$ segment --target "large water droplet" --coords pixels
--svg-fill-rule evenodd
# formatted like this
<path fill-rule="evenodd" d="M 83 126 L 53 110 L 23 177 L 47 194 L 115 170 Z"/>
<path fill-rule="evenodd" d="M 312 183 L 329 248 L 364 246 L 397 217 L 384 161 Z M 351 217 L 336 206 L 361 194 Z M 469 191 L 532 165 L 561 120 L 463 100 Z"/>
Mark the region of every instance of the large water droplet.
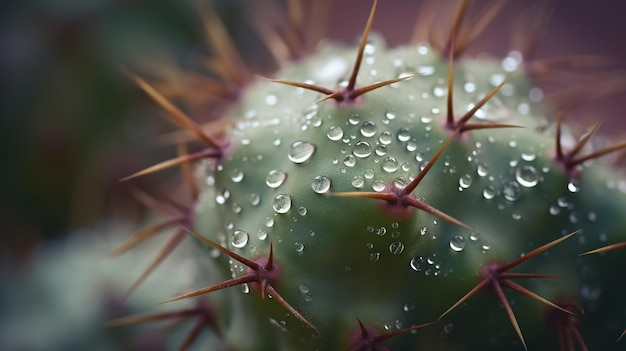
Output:
<path fill-rule="evenodd" d="M 259 229 L 257 233 L 257 236 L 259 240 L 265 240 L 267 237 L 267 231 L 262 229 Z"/>
<path fill-rule="evenodd" d="M 341 127 L 335 126 L 331 126 L 328 131 L 327 133 L 327 137 L 332 141 L 336 141 L 340 140 L 343 136 L 344 133 Z"/>
<path fill-rule="evenodd" d="M 394 242 L 389 245 L 389 250 L 392 254 L 396 255 L 402 253 L 404 249 L 404 245 L 400 242 Z"/>
<path fill-rule="evenodd" d="M 384 132 L 382 132 L 379 136 L 379 142 L 383 145 L 389 145 L 392 141 L 392 135 L 390 132 L 386 131 Z"/>
<path fill-rule="evenodd" d="M 484 177 L 488 175 L 489 171 L 487 165 L 483 164 L 478 164 L 477 167 L 477 173 L 480 177 Z"/>
<path fill-rule="evenodd" d="M 283 194 L 278 194 L 274 199 L 273 204 L 272 206 L 275 212 L 282 214 L 286 213 L 290 210 L 291 206 L 291 197 L 287 195 Z"/>
<path fill-rule="evenodd" d="M 418 271 L 418 272 L 422 270 L 422 267 L 424 263 L 424 261 L 423 257 L 419 256 L 421 257 L 413 257 L 410 262 L 410 266 L 414 271 Z"/>
<path fill-rule="evenodd" d="M 513 181 L 509 181 L 504 183 L 502 189 L 502 193 L 505 199 L 512 202 L 518 200 L 521 196 L 522 192 L 519 183 Z"/>
<path fill-rule="evenodd" d="M 409 140 L 411 136 L 409 130 L 405 128 L 401 128 L 398 132 L 398 133 L 397 137 L 399 141 L 405 142 Z"/>
<path fill-rule="evenodd" d="M 358 189 L 363 187 L 364 185 L 364 178 L 361 176 L 358 175 L 353 177 L 351 182 L 352 186 Z"/>
<path fill-rule="evenodd" d="M 383 170 L 389 173 L 391 173 L 395 172 L 398 168 L 398 161 L 393 157 L 387 157 L 382 161 L 381 166 Z"/>
<path fill-rule="evenodd" d="M 329 190 L 331 185 L 331 181 L 327 177 L 321 176 L 316 176 L 313 181 L 311 185 L 312 188 L 315 193 L 321 194 L 325 193 Z"/>
<path fill-rule="evenodd" d="M 371 137 L 375 135 L 377 131 L 377 129 L 376 124 L 372 121 L 367 121 L 365 122 L 364 122 L 360 130 L 361 134 L 365 137 Z"/>
<path fill-rule="evenodd" d="M 315 151 L 315 145 L 305 141 L 295 141 L 291 146 L 288 155 L 289 160 L 295 163 L 299 164 L 309 160 Z"/>
<path fill-rule="evenodd" d="M 472 183 L 472 178 L 469 174 L 465 174 L 459 178 L 459 184 L 462 189 L 466 189 L 470 187 Z"/>
<path fill-rule="evenodd" d="M 368 142 L 364 141 L 358 141 L 355 145 L 353 149 L 353 153 L 356 157 L 363 158 L 370 156 L 372 152 L 372 148 L 370 144 Z"/>
<path fill-rule="evenodd" d="M 239 230 L 235 230 L 232 235 L 232 243 L 233 247 L 238 248 L 242 248 L 246 246 L 248 242 L 249 238 L 249 236 L 247 232 Z"/>
<path fill-rule="evenodd" d="M 344 165 L 348 167 L 354 167 L 356 163 L 356 159 L 355 156 L 350 154 L 351 155 L 346 155 L 343 161 Z"/>
<path fill-rule="evenodd" d="M 537 185 L 539 176 L 537 171 L 535 167 L 531 165 L 523 165 L 515 169 L 515 175 L 516 179 L 519 184 L 525 187 L 533 187 Z"/>
<path fill-rule="evenodd" d="M 268 174 L 266 178 L 266 185 L 271 188 L 277 188 L 284 183 L 285 179 L 287 178 L 287 174 L 286 173 L 279 170 L 271 170 Z"/>
<path fill-rule="evenodd" d="M 465 241 L 464 237 L 460 235 L 456 235 L 450 240 L 449 245 L 452 250 L 456 252 L 460 252 L 464 250 L 466 244 Z"/>

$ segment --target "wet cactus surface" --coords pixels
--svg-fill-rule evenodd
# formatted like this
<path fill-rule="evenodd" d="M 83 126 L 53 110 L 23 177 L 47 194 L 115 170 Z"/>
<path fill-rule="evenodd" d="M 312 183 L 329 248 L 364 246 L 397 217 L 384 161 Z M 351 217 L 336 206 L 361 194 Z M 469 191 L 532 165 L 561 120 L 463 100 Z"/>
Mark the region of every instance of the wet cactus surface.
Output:
<path fill-rule="evenodd" d="M 455 57 L 454 44 L 458 33 L 451 34 L 450 50 L 438 50 L 425 43 L 388 49 L 382 36 L 369 34 L 373 10 L 360 45 L 351 47 L 324 42 L 314 53 L 295 62 L 286 62 L 269 78 L 255 77 L 220 117 L 229 124 L 217 131 L 198 127 L 140 78 L 134 79 L 183 125 L 206 143 L 203 154 L 184 154 L 166 166 L 187 164 L 193 159 L 194 186 L 198 190 L 190 214 L 181 217 L 173 241 L 187 239 L 198 243 L 200 271 L 211 272 L 196 279 L 188 292 L 164 301 L 173 308 L 206 299 L 211 306 L 208 328 L 189 335 L 185 345 L 233 350 L 587 350 L 617 350 L 624 345 L 618 341 L 626 322 L 626 283 L 619 272 L 625 253 L 619 243 L 626 241 L 626 193 L 611 160 L 624 145 L 617 143 L 601 143 L 594 136 L 597 127 L 582 135 L 569 129 L 562 116 L 545 102 L 521 53 L 514 52 L 502 59 Z"/>

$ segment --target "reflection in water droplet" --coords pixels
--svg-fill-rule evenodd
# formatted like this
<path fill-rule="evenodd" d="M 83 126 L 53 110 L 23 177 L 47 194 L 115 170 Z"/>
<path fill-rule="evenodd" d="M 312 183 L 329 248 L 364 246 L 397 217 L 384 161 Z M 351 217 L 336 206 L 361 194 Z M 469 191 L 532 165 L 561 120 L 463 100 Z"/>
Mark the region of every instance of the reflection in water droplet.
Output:
<path fill-rule="evenodd" d="M 375 135 L 377 131 L 376 124 L 372 121 L 368 121 L 364 122 L 360 130 L 361 134 L 365 137 L 371 137 Z"/>
<path fill-rule="evenodd" d="M 291 146 L 288 155 L 289 160 L 295 163 L 299 164 L 309 160 L 315 151 L 315 145 L 308 142 L 302 141 L 295 141 Z"/>
<path fill-rule="evenodd" d="M 370 156 L 372 152 L 372 148 L 370 144 L 368 142 L 364 141 L 358 141 L 355 145 L 352 152 L 353 152 L 354 156 L 361 158 L 364 158 Z"/>
<path fill-rule="evenodd" d="M 273 204 L 272 206 L 275 212 L 282 214 L 286 213 L 290 210 L 291 206 L 291 197 L 287 195 L 283 194 L 278 194 L 274 199 Z"/>
<path fill-rule="evenodd" d="M 400 242 L 394 242 L 389 245 L 389 249 L 392 254 L 396 255 L 402 253 L 404 249 L 404 245 Z"/>
<path fill-rule="evenodd" d="M 533 187 L 537 185 L 539 176 L 537 171 L 535 167 L 531 165 L 523 165 L 515 169 L 515 174 L 517 182 L 521 185 L 525 187 Z"/>
<path fill-rule="evenodd" d="M 503 184 L 502 191 L 502 193 L 505 199 L 512 202 L 518 200 L 521 196 L 522 192 L 519 183 L 512 181 L 508 181 Z"/>
<path fill-rule="evenodd" d="M 343 136 L 344 133 L 341 127 L 335 126 L 331 126 L 328 131 L 327 133 L 327 137 L 332 141 L 336 141 L 340 140 Z"/>
<path fill-rule="evenodd" d="M 387 157 L 382 161 L 381 166 L 383 170 L 389 173 L 391 173 L 395 172 L 398 168 L 398 161 L 393 157 Z"/>
<path fill-rule="evenodd" d="M 573 193 L 576 193 L 580 191 L 580 184 L 578 180 L 576 179 L 570 179 L 567 185 L 568 190 Z"/>
<path fill-rule="evenodd" d="M 233 232 L 232 239 L 232 243 L 233 247 L 237 248 L 241 248 L 245 247 L 248 242 L 249 238 L 249 237 L 248 233 L 240 230 L 236 230 Z"/>
<path fill-rule="evenodd" d="M 460 235 L 456 235 L 450 240 L 449 245 L 452 250 L 456 252 L 460 252 L 464 250 L 466 244 L 465 241 L 464 237 Z"/>
<path fill-rule="evenodd" d="M 277 188 L 281 185 L 282 185 L 286 178 L 287 178 L 287 174 L 286 173 L 279 170 L 271 170 L 268 174 L 266 178 L 266 185 L 271 188 Z"/>
<path fill-rule="evenodd" d="M 315 193 L 321 194 L 325 193 L 329 190 L 331 185 L 331 181 L 327 177 L 321 176 L 316 176 L 313 181 L 311 185 L 312 188 Z"/>

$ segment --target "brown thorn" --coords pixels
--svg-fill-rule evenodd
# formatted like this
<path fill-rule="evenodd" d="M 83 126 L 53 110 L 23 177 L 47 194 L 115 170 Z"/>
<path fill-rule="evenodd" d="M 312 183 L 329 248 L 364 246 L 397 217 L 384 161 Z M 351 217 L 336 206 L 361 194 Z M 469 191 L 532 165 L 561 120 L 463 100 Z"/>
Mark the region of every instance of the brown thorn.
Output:
<path fill-rule="evenodd" d="M 479 291 L 490 283 L 491 282 L 487 279 L 483 279 L 473 288 L 460 299 L 452 306 L 441 315 L 438 319 L 439 320 L 440 320 L 449 313 L 465 302 Z"/>
<path fill-rule="evenodd" d="M 531 75 L 536 75 L 548 73 L 552 71 L 570 68 L 587 67 L 592 67 L 605 66 L 611 64 L 614 60 L 611 58 L 606 56 L 590 55 L 580 55 L 576 56 L 571 56 L 551 58 L 529 62 L 527 70 Z"/>
<path fill-rule="evenodd" d="M 149 322 L 167 319 L 174 317 L 182 317 L 195 314 L 196 312 L 196 308 L 179 311 L 162 312 L 162 313 L 145 314 L 135 315 L 118 318 L 108 321 L 106 324 L 107 327 L 121 327 L 134 325 Z"/>
<path fill-rule="evenodd" d="M 109 258 L 114 258 L 119 256 L 127 251 L 141 242 L 166 229 L 180 223 L 186 218 L 184 217 L 177 217 L 169 220 L 149 227 L 137 232 L 125 241 L 122 244 L 109 254 Z"/>
<path fill-rule="evenodd" d="M 255 262 L 245 258 L 233 252 L 213 241 L 195 232 L 188 228 L 184 228 L 184 230 L 191 234 L 198 239 L 203 242 L 211 246 L 241 263 L 245 265 L 251 269 L 256 271 L 261 267 Z"/>
<path fill-rule="evenodd" d="M 365 338 L 367 338 L 369 335 L 369 333 L 367 329 L 360 319 L 358 317 L 356 318 L 357 320 L 361 331 L 361 335 Z"/>
<path fill-rule="evenodd" d="M 523 336 L 519 325 L 512 309 L 503 291 L 501 286 L 498 281 L 493 281 L 492 286 L 496 293 L 500 301 L 504 307 L 515 330 L 523 345 L 525 350 L 528 350 L 526 343 Z"/>
<path fill-rule="evenodd" d="M 617 342 L 621 341 L 621 340 L 626 334 L 626 329 L 625 329 L 620 336 L 617 341 Z"/>
<path fill-rule="evenodd" d="M 511 73 L 497 86 L 493 89 L 484 97 L 469 111 L 460 119 L 458 121 L 456 124 L 457 127 L 464 125 L 471 117 L 497 93 L 506 83 L 510 80 L 514 73 Z"/>
<path fill-rule="evenodd" d="M 173 250 L 179 245 L 184 236 L 185 230 L 179 229 L 170 239 L 160 251 L 148 267 L 144 271 L 134 283 L 125 295 L 124 300 L 128 299 L 128 298 L 163 261 L 166 257 L 170 255 Z"/>
<path fill-rule="evenodd" d="M 214 138 L 210 135 L 205 133 L 200 126 L 159 92 L 143 79 L 138 76 L 131 73 L 127 72 L 131 79 L 158 104 L 169 113 L 171 122 L 183 129 L 189 130 L 208 145 L 217 149 L 222 149 L 222 143 Z"/>
<path fill-rule="evenodd" d="M 469 0 L 462 0 L 457 10 L 451 31 L 450 32 L 447 40 L 442 50 L 449 50 L 443 52 L 448 52 L 453 51 L 451 56 L 453 59 L 457 56 L 454 52 L 453 41 L 457 35 L 459 31 L 464 19 L 467 12 L 467 9 L 469 5 Z"/>
<path fill-rule="evenodd" d="M 342 93 L 340 92 L 332 92 L 332 93 L 325 96 L 315 101 L 314 104 L 318 104 L 324 101 L 331 99 L 340 99 L 342 95 Z"/>
<path fill-rule="evenodd" d="M 295 318 L 299 320 L 310 328 L 317 333 L 319 332 L 316 327 L 310 322 L 299 312 L 293 307 L 275 290 L 273 286 L 269 285 L 267 287 L 267 292 L 277 301 L 291 313 Z"/>
<path fill-rule="evenodd" d="M 564 114 L 564 112 L 560 112 L 557 117 L 556 132 L 556 156 L 558 160 L 562 160 L 565 158 L 564 157 L 561 140 L 562 126 L 562 121 Z"/>
<path fill-rule="evenodd" d="M 425 176 L 430 170 L 441 155 L 449 145 L 456 137 L 462 131 L 457 128 L 448 138 L 439 149 L 436 153 L 426 165 L 414 179 L 403 189 L 403 193 L 406 195 L 414 191 L 419 184 Z"/>
<path fill-rule="evenodd" d="M 530 30 L 526 30 L 525 28 L 519 28 L 519 35 L 524 37 L 522 38 L 528 38 L 524 44 L 522 44 L 521 52 L 523 56 L 526 61 L 531 61 L 538 43 L 541 35 L 542 30 L 544 30 L 548 22 L 547 18 L 550 14 L 551 10 L 553 9 L 556 2 L 555 0 L 546 0 L 543 7 L 540 12 L 539 16 L 533 16 L 536 20 L 534 24 Z"/>
<path fill-rule="evenodd" d="M 377 2 L 379 0 L 374 0 L 366 26 L 360 42 L 357 58 L 353 68 L 353 70 L 348 83 L 347 90 L 350 91 L 354 90 L 356 84 L 356 80 L 361 63 L 368 37 L 373 21 L 376 10 Z"/>
<path fill-rule="evenodd" d="M 597 122 L 592 128 L 589 132 L 585 134 L 583 138 L 580 139 L 574 148 L 569 152 L 567 158 L 571 158 L 578 154 L 591 138 L 597 131 L 601 125 L 601 122 Z"/>
<path fill-rule="evenodd" d="M 501 280 L 502 284 L 507 287 L 518 292 L 519 293 L 531 298 L 550 307 L 557 309 L 563 312 L 571 315 L 576 316 L 576 314 L 571 311 L 559 306 L 544 298 L 531 291 L 512 281 L 508 280 Z"/>
<path fill-rule="evenodd" d="M 431 28 L 432 19 L 435 18 L 435 12 L 431 2 L 422 2 L 420 6 L 421 6 L 418 12 L 418 17 L 416 20 L 411 38 L 410 43 L 416 44 L 421 41 L 428 41 L 429 37 L 429 33 Z"/>
<path fill-rule="evenodd" d="M 309 23 L 313 24 L 304 32 L 303 46 L 306 50 L 310 50 L 312 46 L 325 37 L 325 32 L 329 27 L 328 22 L 331 17 L 330 14 L 331 12 L 332 0 L 317 0 L 312 3 L 308 13 Z"/>
<path fill-rule="evenodd" d="M 448 86 L 447 107 L 446 126 L 449 128 L 454 128 L 455 123 L 454 122 L 453 99 L 453 92 L 454 70 L 454 49 L 449 50 L 449 56 L 448 63 L 449 67 L 448 78 Z M 455 44 L 454 33 L 451 33 L 450 44 L 453 48 Z"/>
<path fill-rule="evenodd" d="M 254 282 L 256 279 L 256 277 L 249 275 L 245 275 L 237 278 L 230 279 L 221 283 L 195 290 L 157 303 L 157 305 L 160 305 L 173 302 L 191 298 L 203 295 L 230 287 L 247 283 Z"/>
<path fill-rule="evenodd" d="M 434 322 L 430 322 L 412 326 L 384 334 L 376 336 L 374 339 L 377 342 L 381 342 L 396 336 L 415 330 L 431 325 L 438 323 L 438 321 L 432 321 Z"/>
<path fill-rule="evenodd" d="M 288 17 L 291 24 L 296 30 L 301 30 L 303 27 L 303 11 L 302 4 L 300 0 L 291 0 L 287 2 Z"/>
<path fill-rule="evenodd" d="M 478 20 L 474 23 L 469 31 L 465 32 L 463 36 L 459 38 L 459 44 L 454 47 L 454 57 L 457 57 L 463 53 L 466 49 L 483 31 L 486 27 L 495 17 L 501 10 L 504 4 L 506 4 L 507 0 L 500 0 L 487 9 Z"/>
<path fill-rule="evenodd" d="M 557 276 L 540 274 L 524 273 L 502 273 L 498 276 L 504 279 L 532 279 L 536 278 L 547 279 L 553 279 L 560 278 Z"/>
<path fill-rule="evenodd" d="M 473 130 L 495 129 L 508 128 L 526 128 L 523 126 L 508 124 L 466 124 L 462 126 L 461 127 L 462 132 Z"/>
<path fill-rule="evenodd" d="M 368 86 L 357 89 L 350 93 L 350 98 L 355 99 L 360 96 L 372 91 L 380 88 L 386 86 L 415 77 L 415 75 L 409 75 L 402 77 L 388 80 L 380 82 L 375 83 Z"/>
<path fill-rule="evenodd" d="M 474 232 L 474 229 L 470 226 L 441 211 L 431 206 L 413 198 L 407 198 L 403 201 L 407 204 L 413 207 L 420 209 L 437 217 L 459 226 Z"/>
<path fill-rule="evenodd" d="M 204 326 L 205 320 L 204 322 L 204 318 L 200 318 L 202 319 L 198 320 L 183 342 L 178 350 L 183 351 L 187 350 L 196 339 Z"/>
<path fill-rule="evenodd" d="M 184 182 L 189 190 L 190 195 L 193 200 L 197 199 L 199 195 L 199 191 L 198 186 L 196 182 L 190 162 L 184 162 L 181 166 L 181 170 Z M 190 157 L 186 144 L 181 143 L 177 145 L 177 149 L 179 157 Z"/>
<path fill-rule="evenodd" d="M 132 191 L 133 196 L 141 203 L 147 207 L 156 211 L 172 216 L 178 216 L 182 213 L 188 213 L 191 209 L 187 206 L 183 205 L 171 198 L 167 196 L 162 196 L 162 194 L 157 194 L 155 197 L 137 188 L 133 188 Z"/>
<path fill-rule="evenodd" d="M 591 159 L 598 158 L 605 155 L 624 149 L 626 149 L 626 140 L 620 143 L 611 147 L 606 148 L 592 153 L 583 157 L 582 157 L 568 161 L 568 166 L 572 167 L 573 166 L 578 165 Z"/>
<path fill-rule="evenodd" d="M 181 165 L 187 164 L 191 161 L 193 161 L 204 158 L 215 158 L 221 156 L 221 151 L 214 149 L 207 149 L 191 154 L 184 154 L 174 158 L 161 162 L 157 164 L 144 169 L 129 176 L 123 178 L 119 180 L 121 182 L 147 175 L 171 168 Z"/>
<path fill-rule="evenodd" d="M 612 251 L 614 250 L 626 248 L 626 241 L 621 243 L 614 244 L 600 248 L 583 253 L 579 254 L 579 256 L 583 256 L 586 255 L 599 253 L 604 252 Z"/>
<path fill-rule="evenodd" d="M 274 79 L 258 76 L 259 77 L 275 83 L 292 86 L 309 90 L 317 92 L 323 94 L 327 95 L 335 93 L 334 91 L 326 88 L 311 84 L 292 81 L 278 79 Z"/>
<path fill-rule="evenodd" d="M 271 55 L 276 63 L 279 64 L 286 61 L 290 57 L 291 51 L 288 44 L 285 39 L 280 36 L 271 26 L 267 20 L 266 8 L 264 6 L 259 14 L 256 10 L 249 15 L 250 20 L 256 31 L 256 33 Z"/>
<path fill-rule="evenodd" d="M 564 236 L 560 238 L 554 240 L 514 260 L 509 263 L 502 266 L 498 267 L 497 272 L 502 273 L 518 265 L 539 254 L 544 252 L 566 240 L 574 235 L 579 233 L 582 229 L 579 229 Z"/>

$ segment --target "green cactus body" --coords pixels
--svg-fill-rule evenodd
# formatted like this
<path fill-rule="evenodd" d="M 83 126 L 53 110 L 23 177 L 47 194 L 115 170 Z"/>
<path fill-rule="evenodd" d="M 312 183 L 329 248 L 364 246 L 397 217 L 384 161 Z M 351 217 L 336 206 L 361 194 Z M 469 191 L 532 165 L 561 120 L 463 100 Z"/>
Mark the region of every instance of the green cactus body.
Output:
<path fill-rule="evenodd" d="M 388 49 L 381 37 L 369 37 L 356 81 L 356 89 L 396 78 L 409 78 L 372 90 L 354 99 L 317 101 L 326 95 L 309 89 L 262 79 L 254 80 L 222 117 L 234 125 L 222 138 L 221 156 L 201 162 L 196 173 L 201 188 L 193 225 L 194 234 L 216 242 L 241 258 L 201 243 L 208 258 L 201 261 L 222 271 L 221 277 L 212 273 L 189 289 L 229 282 L 220 286 L 215 311 L 222 347 L 231 350 L 481 350 L 525 349 L 533 350 L 578 349 L 608 350 L 621 348 L 616 342 L 626 322 L 626 307 L 621 298 L 626 291 L 624 280 L 615 271 L 624 257 L 618 253 L 582 256 L 578 254 L 626 240 L 626 196 L 611 165 L 601 160 L 584 161 L 566 155 L 568 151 L 583 146 L 578 155 L 587 155 L 602 147 L 581 144 L 553 117 L 516 55 L 502 60 L 459 58 L 453 65 L 452 103 L 456 125 L 447 124 L 449 61 L 426 44 Z M 274 77 L 334 89 L 338 84 L 345 87 L 359 50 L 325 43 L 316 54 L 292 64 L 284 64 Z M 466 122 L 459 119 L 491 92 L 495 92 Z M 407 195 L 401 191 L 417 177 L 420 183 Z M 435 321 L 439 322 L 409 331 L 402 329 Z M 571 315 L 555 308 L 551 303 L 570 311 Z"/>

